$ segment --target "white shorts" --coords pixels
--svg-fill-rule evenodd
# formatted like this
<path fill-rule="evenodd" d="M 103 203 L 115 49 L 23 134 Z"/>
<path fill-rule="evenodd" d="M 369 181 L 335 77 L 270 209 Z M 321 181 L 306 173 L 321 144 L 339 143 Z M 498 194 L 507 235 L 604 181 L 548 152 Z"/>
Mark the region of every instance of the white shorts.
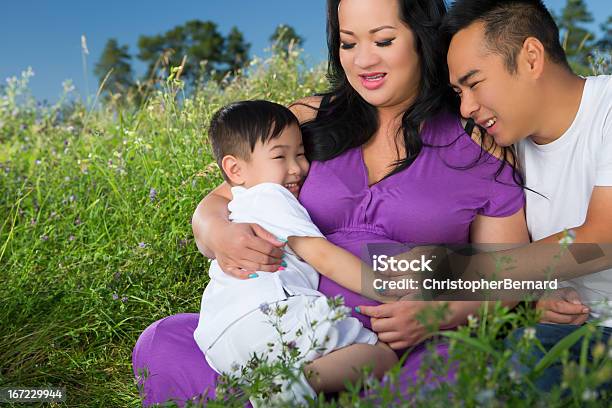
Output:
<path fill-rule="evenodd" d="M 226 372 L 230 373 L 238 366 L 245 366 L 255 353 L 259 356 L 266 355 L 269 361 L 274 361 L 280 354 L 282 349 L 279 334 L 270 321 L 276 306 L 287 306 L 287 312 L 280 320 L 280 327 L 284 332 L 283 343 L 295 342 L 295 346 L 306 361 L 311 361 L 334 350 L 356 343 L 376 344 L 378 340 L 376 334 L 366 328 L 356 319 L 350 316 L 333 322 L 328 320 L 333 312 L 326 297 L 318 296 L 297 295 L 269 305 L 271 313 L 267 315 L 260 310 L 255 310 L 232 324 L 205 353 L 205 357 L 212 368 L 219 373 Z M 298 330 L 302 331 L 301 335 L 295 335 Z M 270 353 L 270 343 L 274 344 Z M 315 340 L 317 347 L 312 347 Z M 313 322 L 317 322 L 312 329 Z"/>

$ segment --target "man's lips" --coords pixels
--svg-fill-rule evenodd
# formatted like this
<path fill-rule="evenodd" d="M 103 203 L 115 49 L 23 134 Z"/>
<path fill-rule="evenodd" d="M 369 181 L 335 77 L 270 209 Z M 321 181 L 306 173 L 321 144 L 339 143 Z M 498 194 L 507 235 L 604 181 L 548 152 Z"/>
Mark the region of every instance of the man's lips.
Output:
<path fill-rule="evenodd" d="M 481 120 L 477 120 L 476 123 L 480 126 L 486 129 L 491 129 L 497 122 L 497 117 L 492 117 Z"/>

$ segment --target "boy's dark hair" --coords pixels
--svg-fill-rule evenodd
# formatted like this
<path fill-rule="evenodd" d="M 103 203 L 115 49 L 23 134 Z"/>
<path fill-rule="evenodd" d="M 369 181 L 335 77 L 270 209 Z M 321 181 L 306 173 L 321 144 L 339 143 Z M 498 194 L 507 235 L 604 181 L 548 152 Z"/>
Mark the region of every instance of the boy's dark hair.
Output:
<path fill-rule="evenodd" d="M 212 117 L 209 129 L 209 136 L 216 161 L 223 174 L 224 179 L 228 182 L 228 178 L 222 168 L 221 163 L 224 156 L 231 155 L 244 160 L 249 160 L 257 142 L 265 143 L 271 139 L 277 138 L 285 128 L 291 125 L 298 125 L 298 120 L 288 108 L 279 104 L 263 100 L 251 100 L 234 102 L 219 109 Z"/>
<path fill-rule="evenodd" d="M 553 18 L 541 0 L 456 0 L 448 11 L 442 26 L 442 31 L 446 41 L 447 48 L 456 33 L 476 22 L 484 23 L 485 37 L 487 44 L 487 48 L 503 57 L 506 67 L 510 73 L 516 73 L 517 65 L 516 58 L 525 40 L 529 37 L 534 37 L 542 43 L 550 60 L 569 69 L 569 65 L 559 39 L 559 30 Z"/>

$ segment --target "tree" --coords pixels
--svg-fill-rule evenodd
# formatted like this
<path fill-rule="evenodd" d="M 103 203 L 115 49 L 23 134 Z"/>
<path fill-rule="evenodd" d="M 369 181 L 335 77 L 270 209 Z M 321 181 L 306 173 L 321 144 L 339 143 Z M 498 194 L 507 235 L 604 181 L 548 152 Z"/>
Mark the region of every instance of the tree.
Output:
<path fill-rule="evenodd" d="M 131 57 L 128 51 L 128 46 L 124 45 L 120 46 L 115 38 L 111 38 L 107 42 L 101 56 L 94 69 L 94 73 L 98 78 L 100 86 L 110 71 L 110 74 L 104 85 L 104 91 L 108 91 L 112 94 L 126 94 L 128 90 L 133 84 L 133 77 L 130 63 Z"/>
<path fill-rule="evenodd" d="M 588 61 L 587 57 L 593 46 L 594 36 L 592 32 L 579 25 L 592 22 L 593 18 L 583 0 L 567 0 L 566 5 L 557 19 L 557 23 L 561 32 L 561 40 L 570 64 L 576 71 L 580 73 L 584 71 L 588 65 Z"/>
<path fill-rule="evenodd" d="M 240 69 L 245 66 L 249 59 L 248 53 L 251 45 L 245 41 L 242 33 L 234 25 L 227 37 L 225 50 L 224 61 L 228 66 L 226 72 L 233 76 Z"/>
<path fill-rule="evenodd" d="M 303 43 L 303 38 L 299 35 L 297 33 L 293 27 L 289 25 L 282 24 L 278 26 L 268 40 L 272 43 L 272 48 L 274 52 L 289 53 L 290 48 L 301 47 Z"/>
<path fill-rule="evenodd" d="M 601 24 L 600 27 L 603 32 L 603 37 L 595 44 L 595 48 L 603 52 L 612 52 L 612 15 L 608 17 L 607 21 Z"/>
<path fill-rule="evenodd" d="M 139 53 L 138 58 L 147 63 L 147 77 L 155 79 L 160 77 L 160 68 L 164 69 L 163 78 L 168 74 L 167 68 L 184 65 L 180 77 L 193 84 L 199 75 L 209 78 L 214 70 L 223 70 L 225 38 L 218 32 L 216 23 L 209 21 L 204 22 L 197 20 L 192 20 L 181 26 L 177 26 L 161 35 L 151 36 L 141 36 L 138 41 Z"/>

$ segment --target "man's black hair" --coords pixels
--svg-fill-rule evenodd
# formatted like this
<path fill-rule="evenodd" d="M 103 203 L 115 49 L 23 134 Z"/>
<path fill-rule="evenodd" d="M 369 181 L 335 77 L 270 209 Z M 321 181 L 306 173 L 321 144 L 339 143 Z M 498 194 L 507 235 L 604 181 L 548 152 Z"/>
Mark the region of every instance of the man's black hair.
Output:
<path fill-rule="evenodd" d="M 489 50 L 502 56 L 509 73 L 515 73 L 517 68 L 517 56 L 525 41 L 529 37 L 534 37 L 542 43 L 549 59 L 553 62 L 570 69 L 565 52 L 560 43 L 559 36 L 559 30 L 552 16 L 541 0 L 458 0 L 453 3 L 446 16 L 442 26 L 442 31 L 448 47 L 454 35 L 474 23 L 481 21 L 484 25 L 486 45 Z"/>
<path fill-rule="evenodd" d="M 262 100 L 252 100 L 234 102 L 219 109 L 212 117 L 209 129 L 209 138 L 211 142 L 215 158 L 226 180 L 228 179 L 220 164 L 224 156 L 229 155 L 248 161 L 258 141 L 265 144 L 270 140 L 279 137 L 283 129 L 291 125 L 299 126 L 297 119 L 289 109 L 282 105 L 273 102 Z"/>

